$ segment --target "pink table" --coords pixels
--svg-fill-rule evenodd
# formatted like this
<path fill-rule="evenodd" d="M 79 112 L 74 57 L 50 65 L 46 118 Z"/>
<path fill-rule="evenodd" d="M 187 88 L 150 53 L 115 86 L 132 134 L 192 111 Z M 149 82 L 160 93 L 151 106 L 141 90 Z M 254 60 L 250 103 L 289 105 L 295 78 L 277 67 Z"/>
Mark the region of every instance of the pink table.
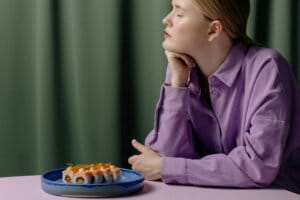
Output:
<path fill-rule="evenodd" d="M 183 199 L 192 200 L 231 200 L 300 200 L 300 195 L 285 190 L 275 189 L 226 189 L 208 188 L 188 186 L 181 186 L 169 185 L 159 182 L 145 181 L 143 190 L 136 194 L 129 196 L 109 199 L 123 199 L 158 200 L 185 200 Z M 27 200 L 60 200 L 64 199 L 68 200 L 80 198 L 76 198 L 62 197 L 50 195 L 41 190 L 40 181 L 41 176 L 36 175 L 36 176 L 0 177 L 0 200 L 18 200 L 22 199 Z M 79 199 L 85 199 L 84 197 Z"/>

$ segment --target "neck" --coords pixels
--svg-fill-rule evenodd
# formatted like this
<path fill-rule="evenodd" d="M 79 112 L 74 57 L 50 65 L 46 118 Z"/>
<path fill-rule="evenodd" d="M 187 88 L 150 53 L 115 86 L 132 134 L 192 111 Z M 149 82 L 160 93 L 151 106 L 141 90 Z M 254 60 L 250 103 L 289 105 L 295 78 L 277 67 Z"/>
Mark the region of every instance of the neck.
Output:
<path fill-rule="evenodd" d="M 204 51 L 200 53 L 196 53 L 193 57 L 206 79 L 216 71 L 217 71 L 226 58 L 230 51 L 233 45 L 232 41 L 228 38 L 226 40 L 224 37 L 222 41 L 214 41 L 210 43 Z"/>

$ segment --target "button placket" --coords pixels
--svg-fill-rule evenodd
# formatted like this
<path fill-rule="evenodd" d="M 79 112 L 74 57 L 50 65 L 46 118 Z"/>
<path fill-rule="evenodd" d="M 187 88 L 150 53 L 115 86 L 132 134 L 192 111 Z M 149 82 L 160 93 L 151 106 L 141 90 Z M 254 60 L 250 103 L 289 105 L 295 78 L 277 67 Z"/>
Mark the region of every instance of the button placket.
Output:
<path fill-rule="evenodd" d="M 219 99 L 221 96 L 220 88 L 221 86 L 217 79 L 214 77 L 212 77 L 210 83 L 210 90 L 211 102 L 213 113 L 218 124 L 221 129 L 220 120 L 221 122 L 222 113 L 219 111 L 223 110 L 219 107 Z M 224 153 L 224 148 L 222 142 L 222 132 L 220 129 L 219 142 L 219 147 L 222 153 L 223 151 Z"/>
<path fill-rule="evenodd" d="M 218 81 L 215 77 L 211 77 L 210 84 L 209 83 L 210 87 L 210 93 L 212 106 L 215 107 L 215 103 L 220 95 L 218 87 L 219 87 L 219 85 L 217 81 Z"/>
<path fill-rule="evenodd" d="M 218 102 L 219 98 L 221 95 L 219 91 L 220 90 L 215 89 L 212 89 L 211 94 L 211 101 L 214 112 L 217 117 L 220 118 L 221 115 L 219 115 L 221 114 L 217 111 L 221 109 L 218 108 Z"/>

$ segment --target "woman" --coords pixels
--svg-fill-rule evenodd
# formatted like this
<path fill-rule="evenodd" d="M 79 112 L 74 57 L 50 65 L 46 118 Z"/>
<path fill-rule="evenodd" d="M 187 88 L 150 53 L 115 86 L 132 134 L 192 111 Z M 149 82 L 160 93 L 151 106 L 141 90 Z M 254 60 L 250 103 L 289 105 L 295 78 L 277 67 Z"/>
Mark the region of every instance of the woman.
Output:
<path fill-rule="evenodd" d="M 166 80 L 162 87 L 155 114 L 155 126 L 146 139 L 145 146 L 133 139 L 132 144 L 141 154 L 129 157 L 129 162 L 134 170 L 142 172 L 147 180 L 161 179 L 166 183 L 190 184 L 204 186 L 243 187 L 263 187 L 275 185 L 299 192 L 300 170 L 300 124 L 299 91 L 289 65 L 283 57 L 274 50 L 255 45 L 246 35 L 246 27 L 250 6 L 249 0 L 172 0 L 173 10 L 162 20 L 165 27 L 163 47 L 169 64 L 167 68 Z"/>

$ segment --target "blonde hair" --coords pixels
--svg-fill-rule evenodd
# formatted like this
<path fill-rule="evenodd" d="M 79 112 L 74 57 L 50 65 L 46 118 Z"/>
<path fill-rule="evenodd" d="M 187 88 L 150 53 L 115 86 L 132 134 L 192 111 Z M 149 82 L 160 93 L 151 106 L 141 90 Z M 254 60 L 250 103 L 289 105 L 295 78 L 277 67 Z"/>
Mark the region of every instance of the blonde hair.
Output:
<path fill-rule="evenodd" d="M 206 17 L 212 20 L 220 20 L 223 25 L 224 29 L 230 38 L 234 41 L 242 42 L 247 45 L 255 43 L 254 41 L 248 37 L 246 33 L 247 23 L 250 11 L 250 0 L 193 0 L 196 4 L 201 10 Z"/>

